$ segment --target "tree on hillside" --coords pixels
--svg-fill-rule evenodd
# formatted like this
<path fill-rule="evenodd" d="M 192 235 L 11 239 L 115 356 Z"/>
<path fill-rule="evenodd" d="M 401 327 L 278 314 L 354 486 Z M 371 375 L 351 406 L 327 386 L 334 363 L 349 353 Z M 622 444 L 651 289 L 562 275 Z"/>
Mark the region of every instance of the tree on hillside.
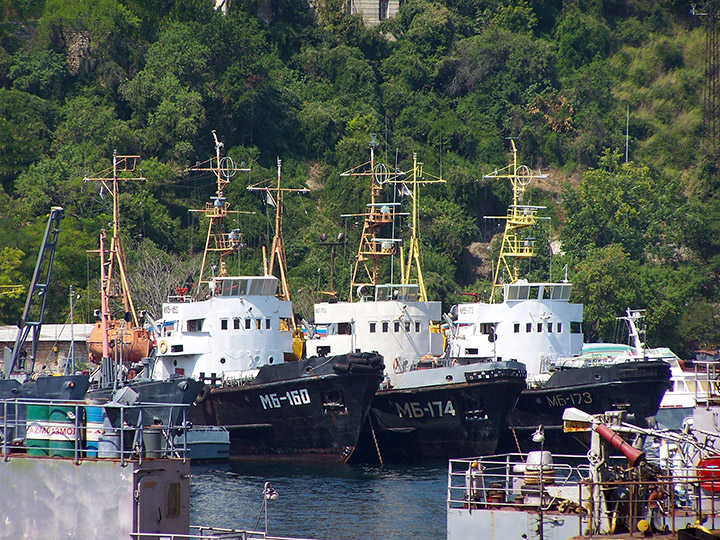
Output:
<path fill-rule="evenodd" d="M 679 223 L 684 200 L 679 183 L 672 179 L 665 179 L 649 168 L 632 162 L 621 165 L 619 151 L 613 154 L 607 153 L 601 163 L 604 168 L 590 170 L 585 173 L 579 186 L 567 188 L 563 195 L 566 216 L 561 234 L 563 250 L 578 260 L 583 260 L 592 249 L 615 244 L 622 245 L 627 254 L 637 260 L 650 260 L 669 261 L 678 259 Z"/>

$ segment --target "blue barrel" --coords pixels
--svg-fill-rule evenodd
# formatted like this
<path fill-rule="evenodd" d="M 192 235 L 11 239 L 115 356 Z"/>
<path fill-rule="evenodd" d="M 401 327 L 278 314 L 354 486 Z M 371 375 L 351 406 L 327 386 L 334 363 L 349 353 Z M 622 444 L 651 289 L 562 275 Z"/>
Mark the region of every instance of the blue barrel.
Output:
<path fill-rule="evenodd" d="M 85 408 L 86 414 L 86 456 L 91 457 L 98 457 L 98 445 L 100 437 L 103 432 L 103 408 L 95 406 L 88 406 Z"/>
<path fill-rule="evenodd" d="M 49 438 L 48 424 L 49 414 L 49 407 L 46 405 L 28 405 L 26 413 L 26 438 L 27 454 L 33 456 L 48 456 Z"/>
<path fill-rule="evenodd" d="M 75 453 L 75 448 L 77 436 L 77 430 L 74 407 L 70 406 L 50 406 L 49 421 L 49 456 L 73 457 Z"/>

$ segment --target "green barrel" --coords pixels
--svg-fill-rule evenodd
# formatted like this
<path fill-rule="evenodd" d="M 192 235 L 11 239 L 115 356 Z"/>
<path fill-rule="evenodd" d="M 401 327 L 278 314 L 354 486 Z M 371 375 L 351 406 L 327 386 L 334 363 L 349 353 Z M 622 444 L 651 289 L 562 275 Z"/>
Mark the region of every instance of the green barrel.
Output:
<path fill-rule="evenodd" d="M 49 407 L 46 405 L 28 405 L 26 413 L 26 438 L 27 454 L 33 456 L 47 456 L 49 445 L 49 432 L 48 428 L 49 412 Z"/>
<path fill-rule="evenodd" d="M 73 457 L 75 452 L 75 447 L 77 435 L 77 430 L 75 418 L 75 408 L 67 406 L 50 406 L 49 417 L 49 456 Z"/>

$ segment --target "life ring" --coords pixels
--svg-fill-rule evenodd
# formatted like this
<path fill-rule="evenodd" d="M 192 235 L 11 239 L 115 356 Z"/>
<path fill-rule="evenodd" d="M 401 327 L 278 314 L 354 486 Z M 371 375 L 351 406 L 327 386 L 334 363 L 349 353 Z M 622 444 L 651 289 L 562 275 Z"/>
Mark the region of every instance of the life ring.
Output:
<path fill-rule="evenodd" d="M 399 368 L 399 360 L 397 356 L 393 358 L 393 368 L 396 372 Z"/>
<path fill-rule="evenodd" d="M 161 341 L 159 347 L 160 352 L 163 354 L 165 354 L 166 353 L 168 349 L 167 344 L 165 341 Z"/>
<path fill-rule="evenodd" d="M 431 362 L 435 359 L 434 358 L 431 354 L 425 354 L 427 355 L 423 356 L 421 362 Z"/>

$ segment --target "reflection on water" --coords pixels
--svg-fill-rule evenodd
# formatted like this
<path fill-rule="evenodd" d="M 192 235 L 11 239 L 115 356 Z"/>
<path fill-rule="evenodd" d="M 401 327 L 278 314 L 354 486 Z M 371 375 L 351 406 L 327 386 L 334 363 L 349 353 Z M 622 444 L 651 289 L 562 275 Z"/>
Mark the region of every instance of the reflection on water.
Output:
<path fill-rule="evenodd" d="M 191 486 L 191 523 L 233 528 L 264 530 L 263 488 L 266 481 L 270 481 L 279 494 L 278 499 L 268 502 L 268 533 L 338 540 L 384 539 L 393 540 L 432 540 L 446 538 L 446 517 L 445 506 L 447 465 L 444 461 L 421 466 L 385 466 L 296 464 L 239 463 L 193 464 Z"/>

